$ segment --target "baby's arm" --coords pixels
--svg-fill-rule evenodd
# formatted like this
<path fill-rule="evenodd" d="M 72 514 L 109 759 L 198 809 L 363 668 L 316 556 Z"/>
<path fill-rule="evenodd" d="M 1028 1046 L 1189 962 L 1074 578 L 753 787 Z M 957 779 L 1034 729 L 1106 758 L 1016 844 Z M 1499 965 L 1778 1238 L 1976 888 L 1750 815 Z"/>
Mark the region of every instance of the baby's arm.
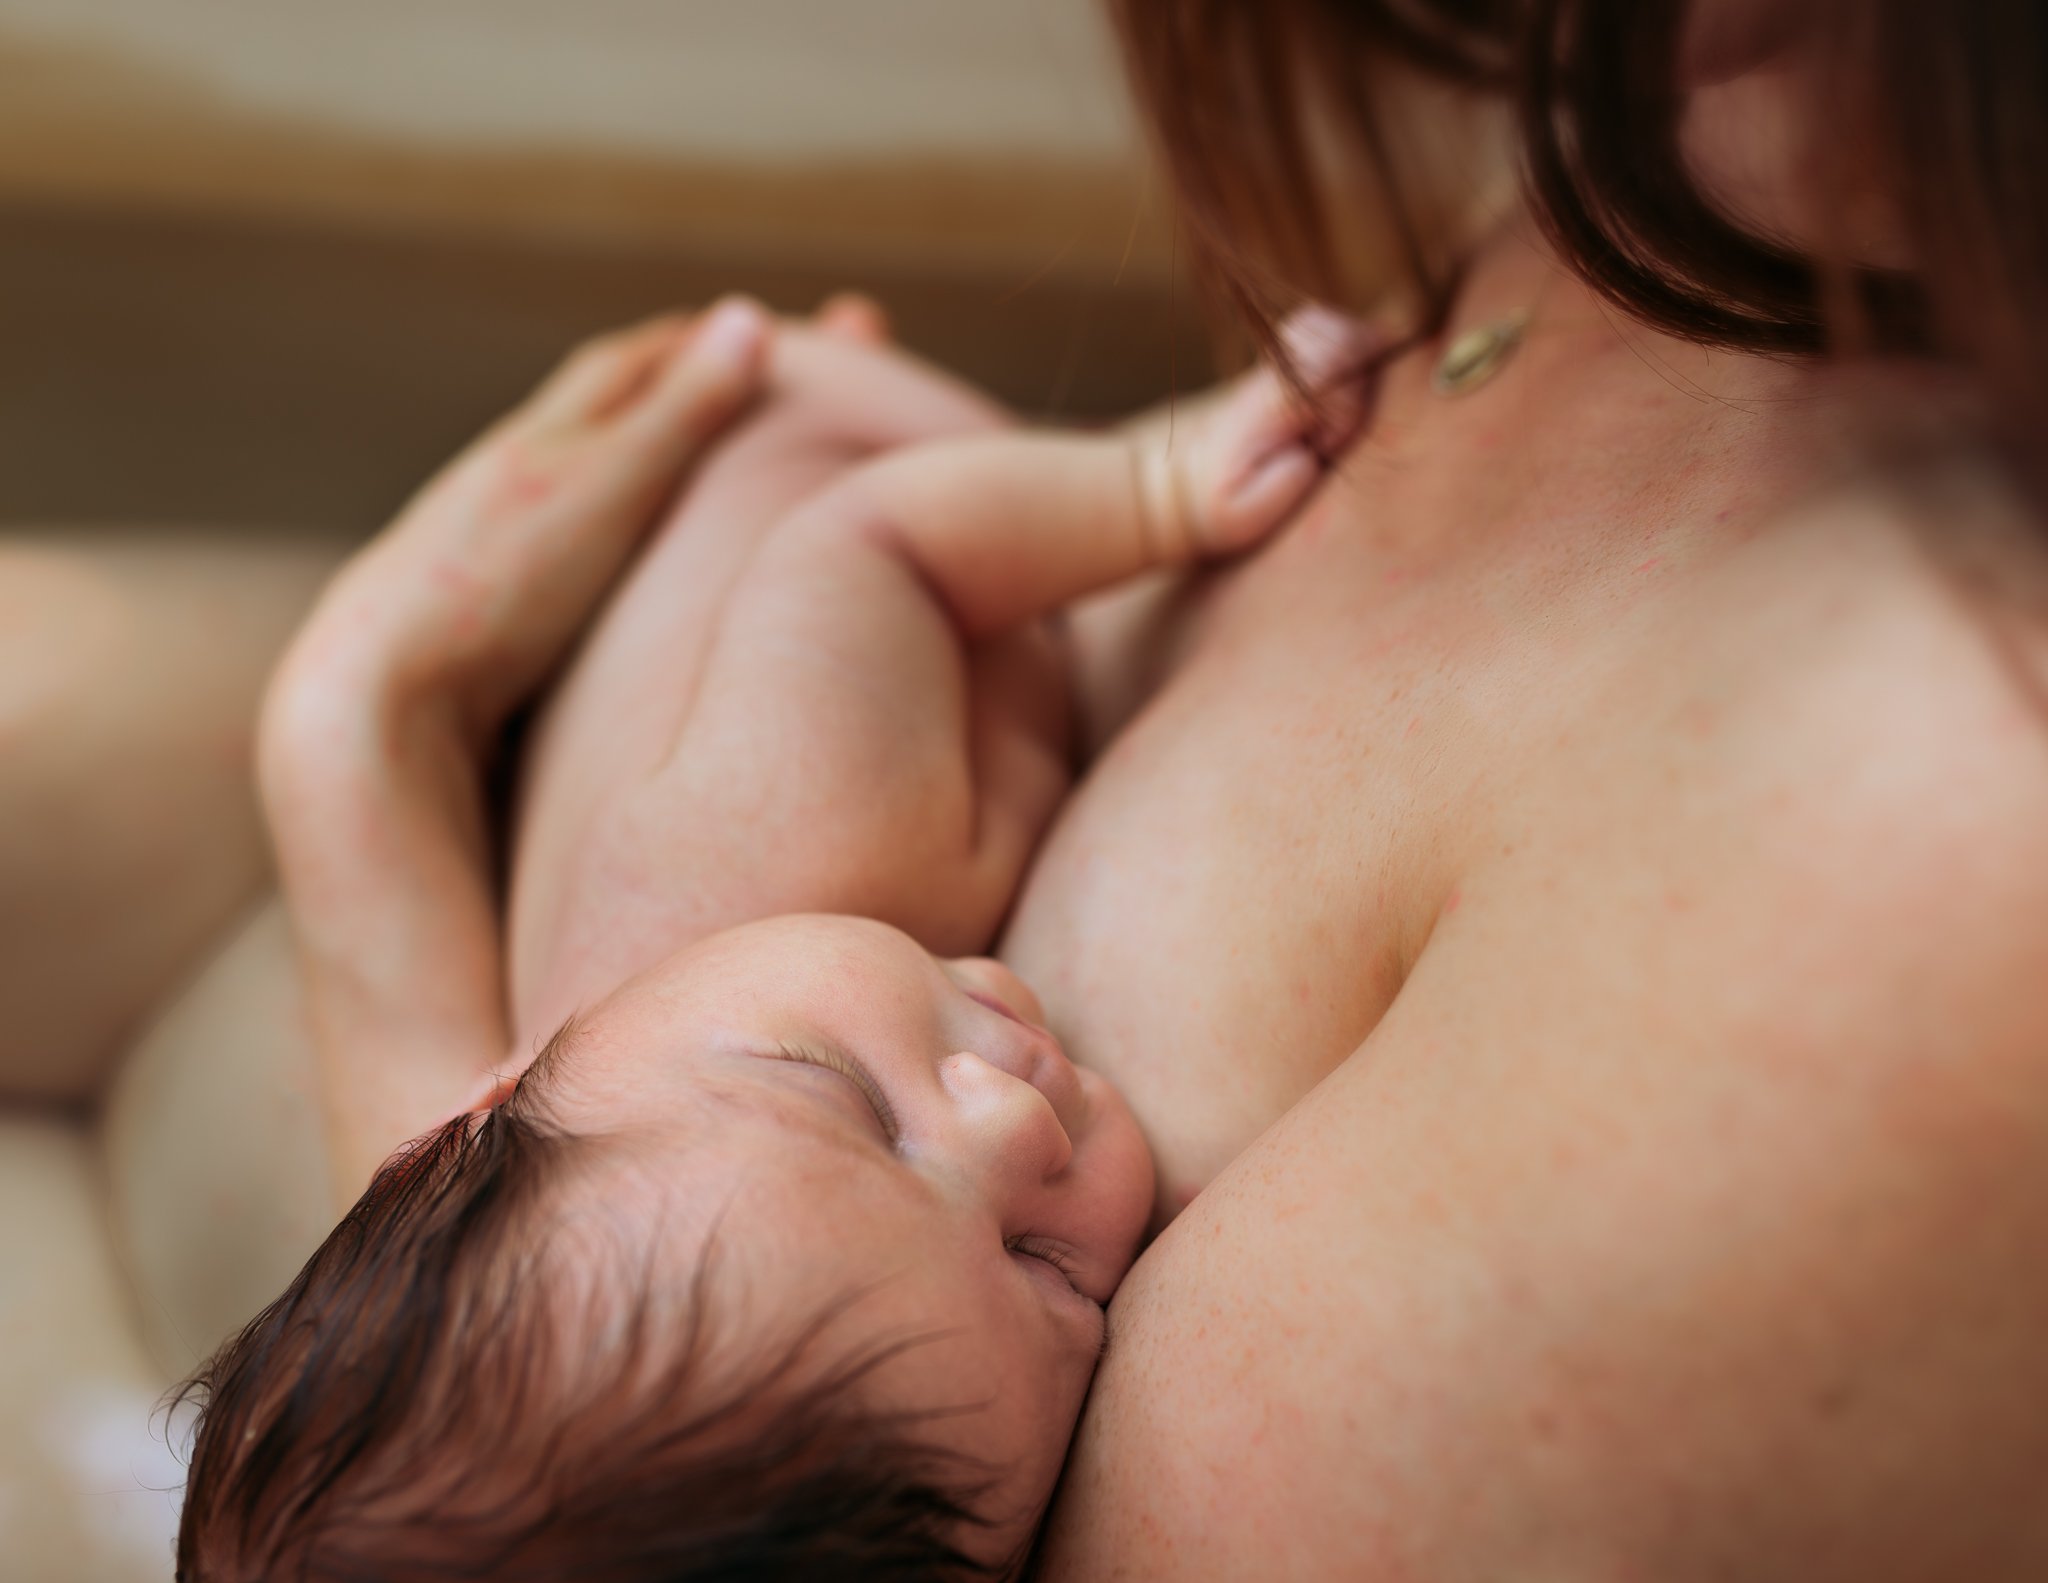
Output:
<path fill-rule="evenodd" d="M 876 459 L 806 503 L 770 534 L 724 612 L 687 728 L 629 819 L 634 858 L 671 910 L 642 941 L 654 957 L 702 933 L 770 913 L 809 910 L 860 913 L 893 922 L 939 952 L 985 949 L 1071 777 L 1065 669 L 1057 642 L 1036 622 L 1077 597 L 1144 572 L 1243 549 L 1284 522 L 1322 475 L 1321 431 L 1267 370 L 1180 422 L 1100 435 L 991 433 L 922 444 Z"/>
<path fill-rule="evenodd" d="M 1271 368 L 1262 368 L 1215 395 L 1102 435 L 1007 432 L 978 435 L 900 451 L 864 467 L 834 506 L 865 514 L 874 537 L 912 563 L 970 640 L 999 633 L 1144 573 L 1243 551 L 1276 529 L 1307 498 L 1357 419 L 1354 381 L 1383 339 L 1371 326 L 1313 309 L 1291 320 L 1286 335 L 1300 375 L 1318 395 L 1312 412 Z"/>
<path fill-rule="evenodd" d="M 1320 472 L 1316 456 L 1299 446 L 1245 464 L 1237 477 L 1222 476 L 1207 453 L 1195 452 L 1178 461 L 1161 448 L 1113 436 L 1014 433 L 917 446 L 869 465 L 831 506 L 864 517 L 869 542 L 912 566 L 969 641 L 996 636 L 1134 576 L 1248 548 L 1280 522 L 1308 494 Z"/>
<path fill-rule="evenodd" d="M 643 947 L 695 937 L 694 917 L 758 916 L 743 882 L 709 886 L 694 842 L 701 805 L 675 795 L 667 761 L 705 696 L 705 676 L 741 583 L 755 584 L 754 558 L 802 505 L 877 455 L 898 446 L 1009 425 L 1002 410 L 969 387 L 828 313 L 813 324 L 779 323 L 768 358 L 761 400 L 704 459 L 550 692 L 522 746 L 508 871 L 507 944 L 515 1046 L 534 1049 L 569 1012 L 600 997 L 644 963 L 625 964 Z M 745 698 L 760 690 L 743 642 L 731 674 Z M 726 847 L 756 845 L 750 822 L 726 833 Z M 673 882 L 652 890 L 632 878 L 655 871 Z"/>

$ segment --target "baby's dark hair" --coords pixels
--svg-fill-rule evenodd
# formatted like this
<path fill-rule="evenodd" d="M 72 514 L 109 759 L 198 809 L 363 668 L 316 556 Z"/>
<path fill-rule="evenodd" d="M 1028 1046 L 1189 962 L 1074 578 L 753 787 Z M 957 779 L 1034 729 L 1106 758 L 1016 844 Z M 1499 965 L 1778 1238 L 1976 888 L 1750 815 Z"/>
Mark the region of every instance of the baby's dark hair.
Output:
<path fill-rule="evenodd" d="M 918 1429 L 937 1414 L 863 1408 L 858 1387 L 880 1367 L 924 1338 L 900 1338 L 833 1353 L 829 1331 L 859 1295 L 797 1327 L 753 1368 L 709 1378 L 705 1253 L 685 1294 L 665 1299 L 651 1280 L 621 1297 L 621 1280 L 570 1278 L 547 1214 L 587 1142 L 553 1125 L 529 1082 L 497 1110 L 450 1121 L 391 1160 L 282 1296 L 225 1345 L 171 1400 L 200 1409 L 176 1553 L 178 1583 L 399 1583 L 486 1578 L 515 1583 L 713 1579 L 953 1579 L 1007 1575 L 1013 1563 L 977 1561 L 963 1546 L 989 1523 L 975 1511 L 992 1486 L 987 1469 L 919 1440 Z"/>

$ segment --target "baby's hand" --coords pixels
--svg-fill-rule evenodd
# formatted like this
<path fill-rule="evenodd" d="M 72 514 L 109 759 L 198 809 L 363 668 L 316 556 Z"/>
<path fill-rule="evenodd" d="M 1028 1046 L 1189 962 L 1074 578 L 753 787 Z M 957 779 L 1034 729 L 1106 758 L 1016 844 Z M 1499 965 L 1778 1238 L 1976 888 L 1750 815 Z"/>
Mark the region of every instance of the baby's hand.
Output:
<path fill-rule="evenodd" d="M 1122 432 L 1136 449 L 1144 517 L 1163 538 L 1155 553 L 1160 564 L 1242 552 L 1276 530 L 1308 499 L 1334 459 L 1350 444 L 1365 416 L 1368 371 L 1391 339 L 1382 328 L 1313 306 L 1291 316 L 1280 333 L 1301 388 L 1291 385 L 1274 365 L 1265 363 L 1218 390 L 1190 402 L 1176 402 L 1129 425 Z"/>
<path fill-rule="evenodd" d="M 1363 419 L 1370 364 L 1388 338 L 1371 326 L 1319 309 L 1296 316 L 1284 332 L 1313 401 L 1300 398 L 1273 367 L 1261 367 L 1221 393 L 1106 434 L 1009 431 L 908 447 L 872 463 L 807 508 L 842 532 L 854 532 L 909 561 L 970 641 L 1010 631 L 1089 594 L 1146 572 L 1246 550 L 1290 519 Z"/>

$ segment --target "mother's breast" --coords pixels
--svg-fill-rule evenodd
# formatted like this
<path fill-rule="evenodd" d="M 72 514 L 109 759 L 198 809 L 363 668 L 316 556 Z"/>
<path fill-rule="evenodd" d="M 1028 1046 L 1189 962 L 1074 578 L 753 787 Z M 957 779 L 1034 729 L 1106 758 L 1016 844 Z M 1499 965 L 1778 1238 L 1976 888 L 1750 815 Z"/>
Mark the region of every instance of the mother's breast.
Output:
<path fill-rule="evenodd" d="M 1369 1579 L 1376 1583 L 1512 1575 L 1517 1553 L 1494 1488 L 1525 1490 L 1502 1464 L 1541 1462 L 1528 1422 L 1541 1380 L 1524 1364 L 1543 1332 L 1518 1320 L 1520 1270 L 1492 1268 L 1460 1234 L 1456 1192 L 1439 1190 L 1446 1159 L 1458 1155 L 1459 1107 L 1426 1080 L 1426 1064 L 1396 1058 L 1392 1072 L 1365 1058 L 1347 1062 L 1263 1134 L 1174 1222 L 1126 1279 L 1112 1306 L 1109 1339 L 1045 1540 L 1043 1576 L 1065 1583 L 1103 1579 Z"/>
<path fill-rule="evenodd" d="M 1053 1023 L 1078 1058 L 1116 1081 L 1133 1104 L 1160 1161 L 1162 1213 L 1173 1210 L 1355 1048 L 1391 1001 L 1433 904 L 1435 834 L 1457 801 L 1440 756 L 1444 725 L 1461 709 L 1445 673 L 1472 632 L 1455 598 L 1380 577 L 1369 547 L 1301 531 L 1182 610 L 1183 627 L 1153 637 L 1178 663 L 1094 766 L 1044 843 L 1001 950 L 1045 1000 Z"/>
<path fill-rule="evenodd" d="M 1448 733 L 1416 790 L 1459 770 L 1488 789 L 1460 814 L 1496 837 L 1468 859 L 1398 997 L 1361 1045 L 1235 1158 L 1144 1255 L 1114 1299 L 1108 1348 L 1046 1537 L 1052 1579 L 1611 1577 L 1787 1579 L 2038 1575 L 2048 1533 L 2010 1493 L 2042 1460 L 2039 1415 L 2013 1411 L 2015 1381 L 2041 1377 L 2044 1287 L 2011 1250 L 2040 1244 L 2044 1074 L 2035 963 L 2042 911 L 2042 721 L 1926 553 L 1951 520 L 1899 533 L 1851 501 L 1699 553 L 1672 598 L 1645 603 L 1603 573 L 1538 612 L 1500 670 L 1449 657 L 1484 752 Z"/>

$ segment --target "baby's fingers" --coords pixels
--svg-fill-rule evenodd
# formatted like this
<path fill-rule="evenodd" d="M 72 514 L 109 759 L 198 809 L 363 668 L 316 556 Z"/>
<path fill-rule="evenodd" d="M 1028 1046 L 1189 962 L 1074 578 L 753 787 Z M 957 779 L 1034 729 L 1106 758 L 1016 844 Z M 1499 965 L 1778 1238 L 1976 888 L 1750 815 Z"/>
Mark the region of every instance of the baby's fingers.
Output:
<path fill-rule="evenodd" d="M 1324 309 L 1311 308 L 1295 315 L 1282 331 L 1296 373 L 1310 394 L 1307 401 L 1270 364 L 1247 376 L 1218 406 L 1201 414 L 1193 431 L 1152 454 L 1154 510 L 1169 519 L 1179 514 L 1201 553 L 1226 553 L 1248 547 L 1284 522 L 1314 489 L 1332 459 L 1351 442 L 1365 416 L 1371 362 L 1390 344 L 1385 331 Z"/>

